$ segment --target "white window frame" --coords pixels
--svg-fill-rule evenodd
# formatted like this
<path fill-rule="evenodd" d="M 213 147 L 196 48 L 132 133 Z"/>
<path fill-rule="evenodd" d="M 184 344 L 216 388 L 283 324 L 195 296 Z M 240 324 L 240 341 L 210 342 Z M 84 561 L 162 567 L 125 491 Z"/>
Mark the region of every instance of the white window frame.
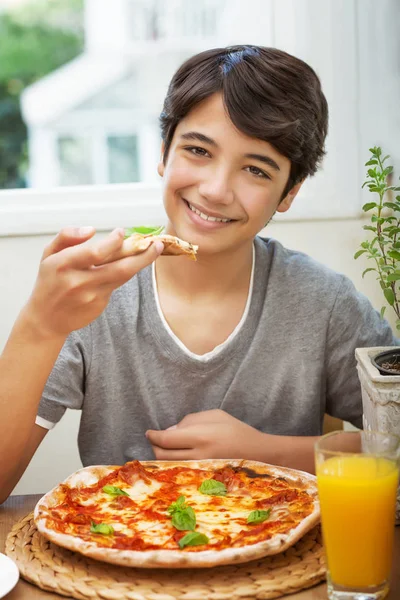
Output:
<path fill-rule="evenodd" d="M 128 227 L 138 225 L 148 225 L 153 226 L 166 223 L 166 216 L 162 200 L 161 183 L 135 183 L 133 184 L 119 184 L 61 187 L 48 190 L 25 189 L 5 191 L 0 191 L 0 237 L 26 235 L 54 234 L 64 227 L 92 225 L 99 231 L 108 231 L 116 227 Z M 314 219 L 331 220 L 333 215 L 323 215 L 319 217 L 299 215 L 293 212 L 293 207 L 283 215 L 277 213 L 273 220 L 286 222 L 301 221 L 309 221 Z M 339 215 L 335 218 L 344 219 L 353 218 L 348 216 Z M 357 218 L 361 217 L 361 209 L 353 216 Z M 302 201 L 307 202 L 306 197 Z"/>
<path fill-rule="evenodd" d="M 78 226 L 91 225 L 100 231 L 106 231 L 116 227 L 128 227 L 138 225 L 158 225 L 164 223 L 166 219 L 161 197 L 160 183 L 150 184 L 137 183 L 133 184 L 119 184 L 61 187 L 45 191 L 29 189 L 0 191 L 0 236 L 52 234 L 67 226 Z"/>

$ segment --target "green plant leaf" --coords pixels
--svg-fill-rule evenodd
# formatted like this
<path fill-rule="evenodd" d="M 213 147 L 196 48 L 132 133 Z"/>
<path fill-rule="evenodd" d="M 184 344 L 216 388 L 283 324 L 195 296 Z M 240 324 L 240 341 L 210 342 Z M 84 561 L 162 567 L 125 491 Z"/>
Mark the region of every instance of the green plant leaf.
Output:
<path fill-rule="evenodd" d="M 129 494 L 120 488 L 118 487 L 107 485 L 102 488 L 102 491 L 112 496 L 129 496 Z"/>
<path fill-rule="evenodd" d="M 396 250 L 391 250 L 387 252 L 387 253 L 390 258 L 392 258 L 396 260 L 400 260 L 400 252 Z"/>
<path fill-rule="evenodd" d="M 265 511 L 263 510 L 255 510 L 250 513 L 247 518 L 247 524 L 259 524 L 265 521 L 269 518 L 271 511 L 271 509 L 269 509 Z"/>
<path fill-rule="evenodd" d="M 388 282 L 392 282 L 400 280 L 400 273 L 396 272 L 398 273 L 393 273 L 388 275 L 387 278 L 387 280 Z"/>
<path fill-rule="evenodd" d="M 188 506 L 184 509 L 175 511 L 172 516 L 172 524 L 176 529 L 181 531 L 184 530 L 194 530 L 196 526 L 196 516 L 194 511 L 192 507 Z"/>
<path fill-rule="evenodd" d="M 186 507 L 185 500 L 185 496 L 181 495 L 182 496 L 179 496 L 177 500 L 170 505 L 167 509 L 167 510 L 171 515 L 178 510 L 181 510 Z"/>
<path fill-rule="evenodd" d="M 366 226 L 368 225 L 364 226 L 363 225 L 363 229 L 369 231 L 371 231 L 375 233 L 376 232 L 376 228 L 372 226 Z"/>
<path fill-rule="evenodd" d="M 196 525 L 196 516 L 194 511 L 192 507 L 188 506 L 185 501 L 185 497 L 183 495 L 178 497 L 178 499 L 169 506 L 167 510 L 172 517 L 172 523 L 175 528 L 179 530 L 194 530 Z"/>
<path fill-rule="evenodd" d="M 213 479 L 204 480 L 198 489 L 203 494 L 217 496 L 225 496 L 227 492 L 226 486 L 221 482 L 217 481 Z"/>
<path fill-rule="evenodd" d="M 400 327 L 400 319 L 396 321 L 396 329 L 398 329 L 399 331 Z"/>
<path fill-rule="evenodd" d="M 388 235 L 391 237 L 396 234 L 400 233 L 400 228 L 398 227 L 392 226 L 394 227 L 390 228 L 390 231 Z"/>
<path fill-rule="evenodd" d="M 140 226 L 136 227 L 133 227 L 125 229 L 125 238 L 129 237 L 135 233 L 138 233 L 144 235 L 158 235 L 164 230 L 164 226 L 158 226 L 154 227 L 146 226 Z"/>
<path fill-rule="evenodd" d="M 393 172 L 393 166 L 388 166 L 382 171 L 382 175 L 385 177 L 391 173 Z"/>
<path fill-rule="evenodd" d="M 387 301 L 390 306 L 393 306 L 395 301 L 395 296 L 393 291 L 391 287 L 388 287 L 383 290 L 384 292 L 385 297 Z"/>
<path fill-rule="evenodd" d="M 381 319 L 383 319 L 385 311 L 386 311 L 386 306 L 384 306 L 381 308 L 380 315 Z"/>
<path fill-rule="evenodd" d="M 204 534 L 197 532 L 192 532 L 187 534 L 179 540 L 178 544 L 181 550 L 186 546 L 192 546 L 203 545 L 209 543 L 209 538 Z"/>
<path fill-rule="evenodd" d="M 379 164 L 377 160 L 376 159 L 372 159 L 368 161 L 364 164 L 366 165 L 364 166 L 377 165 Z"/>
<path fill-rule="evenodd" d="M 90 532 L 92 533 L 96 533 L 106 535 L 111 535 L 115 532 L 112 526 L 105 523 L 101 523 L 97 524 L 96 523 L 92 521 L 91 524 Z"/>
<path fill-rule="evenodd" d="M 362 249 L 364 250 L 360 250 L 355 253 L 354 258 L 355 259 L 356 259 L 367 251 L 366 249 Z"/>
<path fill-rule="evenodd" d="M 378 271 L 374 268 L 368 268 L 364 270 L 362 274 L 362 278 L 364 277 L 367 272 L 374 271 Z"/>
<path fill-rule="evenodd" d="M 377 207 L 378 206 L 377 203 L 374 202 L 370 202 L 365 204 L 364 205 L 362 208 L 365 212 Z"/>
<path fill-rule="evenodd" d="M 382 271 L 386 273 L 386 272 L 389 273 L 393 272 L 395 269 L 393 265 L 382 265 L 381 268 Z M 384 263 L 384 259 L 380 259 L 383 261 Z"/>

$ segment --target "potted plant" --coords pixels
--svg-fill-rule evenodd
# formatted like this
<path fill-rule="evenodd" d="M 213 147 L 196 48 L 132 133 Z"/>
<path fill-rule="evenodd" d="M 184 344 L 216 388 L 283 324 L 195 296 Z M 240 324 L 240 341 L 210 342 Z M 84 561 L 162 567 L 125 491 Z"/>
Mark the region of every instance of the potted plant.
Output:
<path fill-rule="evenodd" d="M 381 147 L 370 148 L 371 156 L 366 164 L 368 177 L 363 186 L 367 186 L 376 199 L 363 205 L 363 211 L 370 214 L 370 223 L 362 228 L 371 233 L 369 239 L 361 243 L 361 248 L 356 252 L 354 259 L 364 255 L 371 261 L 371 266 L 365 269 L 362 276 L 369 272 L 375 273 L 386 302 L 381 311 L 382 319 L 388 305 L 395 314 L 396 329 L 400 331 L 400 194 L 400 187 L 391 185 L 393 167 L 386 164 L 390 156 L 382 156 Z M 385 432 L 400 433 L 400 347 L 356 348 L 357 370 L 361 385 L 363 406 L 363 428 Z M 398 495 L 397 510 L 397 521 L 400 522 L 400 495 Z"/>

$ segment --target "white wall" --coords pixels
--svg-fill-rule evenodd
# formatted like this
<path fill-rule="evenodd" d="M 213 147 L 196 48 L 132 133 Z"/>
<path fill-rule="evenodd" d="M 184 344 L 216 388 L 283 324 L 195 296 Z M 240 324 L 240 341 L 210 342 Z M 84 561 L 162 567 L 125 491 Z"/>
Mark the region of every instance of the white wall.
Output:
<path fill-rule="evenodd" d="M 267 235 L 277 238 L 286 246 L 306 252 L 321 262 L 349 276 L 353 281 L 358 289 L 368 296 L 376 308 L 380 309 L 382 303 L 381 292 L 373 276 L 360 279 L 365 263 L 353 260 L 353 255 L 364 236 L 361 219 L 348 219 L 350 220 L 300 221 L 294 222 L 284 221 L 272 223 L 267 228 Z M 32 287 L 43 247 L 51 239 L 50 235 L 0 237 L 0 278 L 2 290 L 0 298 L 0 347 L 2 347 L 19 310 L 27 298 Z M 77 450 L 77 435 L 79 419 L 79 414 L 69 410 L 53 431 L 49 432 L 20 482 L 13 493 L 41 493 L 47 491 L 61 480 L 81 466 Z"/>

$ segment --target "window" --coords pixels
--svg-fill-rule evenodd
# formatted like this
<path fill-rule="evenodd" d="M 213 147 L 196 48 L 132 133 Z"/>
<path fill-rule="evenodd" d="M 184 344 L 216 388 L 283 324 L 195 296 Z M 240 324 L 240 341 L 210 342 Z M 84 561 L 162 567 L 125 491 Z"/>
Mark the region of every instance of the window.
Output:
<path fill-rule="evenodd" d="M 94 183 L 93 178 L 91 162 L 91 140 L 87 137 L 60 137 L 58 140 L 58 152 L 60 172 L 59 185 L 81 185 Z"/>
<path fill-rule="evenodd" d="M 140 180 L 139 173 L 137 140 L 137 136 L 110 136 L 107 138 L 109 177 L 109 183 L 123 183 L 136 182 Z"/>

